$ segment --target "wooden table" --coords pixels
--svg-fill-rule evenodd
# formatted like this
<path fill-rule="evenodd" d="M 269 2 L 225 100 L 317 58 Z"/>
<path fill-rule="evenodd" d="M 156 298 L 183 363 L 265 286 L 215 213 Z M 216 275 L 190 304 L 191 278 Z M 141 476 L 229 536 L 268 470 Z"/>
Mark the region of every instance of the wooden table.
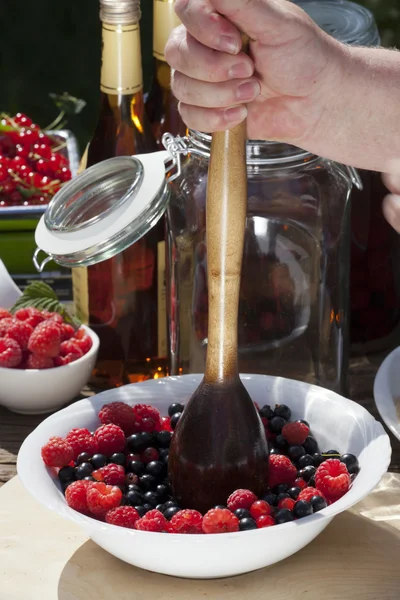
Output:
<path fill-rule="evenodd" d="M 16 456 L 23 441 L 26 437 L 47 415 L 27 416 L 15 414 L 0 406 L 0 486 L 16 474 Z M 377 418 L 379 418 L 373 399 L 373 384 L 376 373 L 386 354 L 357 357 L 351 360 L 350 373 L 350 395 L 353 400 L 361 404 Z M 388 432 L 391 439 L 393 454 L 390 470 L 396 472 L 400 472 L 400 442 Z M 88 388 L 82 391 L 82 398 L 95 393 Z"/>
<path fill-rule="evenodd" d="M 246 598 L 257 600 L 398 600 L 400 587 L 399 557 L 400 553 L 400 475 L 388 473 L 377 488 L 366 499 L 351 510 L 341 514 L 312 542 L 302 550 L 289 558 L 268 568 L 233 578 L 210 580 L 187 580 L 164 576 L 141 570 L 125 563 L 108 554 L 94 543 L 72 522 L 65 520 L 41 506 L 27 494 L 17 477 L 8 482 L 0 491 L 0 596 L 2 600 L 189 600 L 242 600 Z"/>

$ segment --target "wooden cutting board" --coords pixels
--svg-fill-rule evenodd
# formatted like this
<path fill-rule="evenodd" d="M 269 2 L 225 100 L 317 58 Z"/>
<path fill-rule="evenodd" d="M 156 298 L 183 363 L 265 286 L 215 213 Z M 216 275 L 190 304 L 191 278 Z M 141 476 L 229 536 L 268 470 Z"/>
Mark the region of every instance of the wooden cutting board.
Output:
<path fill-rule="evenodd" d="M 374 492 L 354 509 L 338 516 L 318 538 L 301 551 L 283 562 L 262 570 L 233 578 L 206 581 L 177 579 L 140 570 L 118 560 L 95 545 L 72 523 L 43 508 L 26 493 L 17 476 L 0 489 L 0 600 L 240 600 L 244 599 L 259 600 L 400 600 L 400 475 L 388 473 Z"/>

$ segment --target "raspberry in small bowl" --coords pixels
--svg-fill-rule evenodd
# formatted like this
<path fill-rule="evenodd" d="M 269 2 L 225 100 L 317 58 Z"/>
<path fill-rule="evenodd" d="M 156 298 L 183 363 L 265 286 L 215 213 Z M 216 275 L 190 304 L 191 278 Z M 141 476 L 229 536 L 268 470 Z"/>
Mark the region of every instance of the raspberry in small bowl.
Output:
<path fill-rule="evenodd" d="M 11 315 L 8 311 L 0 310 L 0 404 L 12 411 L 23 414 L 43 414 L 55 411 L 76 397 L 87 382 L 95 365 L 100 340 L 94 331 L 83 325 L 76 330 L 57 313 L 49 313 L 32 308 L 24 308 Z"/>

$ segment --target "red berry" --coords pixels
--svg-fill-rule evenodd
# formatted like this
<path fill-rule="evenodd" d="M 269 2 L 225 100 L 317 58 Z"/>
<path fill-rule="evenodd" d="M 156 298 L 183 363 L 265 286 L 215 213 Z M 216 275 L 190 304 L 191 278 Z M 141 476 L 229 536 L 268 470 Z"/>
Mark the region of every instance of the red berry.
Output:
<path fill-rule="evenodd" d="M 66 356 L 69 354 L 76 354 L 78 358 L 82 357 L 83 356 L 83 352 L 82 351 L 73 340 L 67 340 L 62 342 L 61 341 L 60 350 L 60 356 Z"/>
<path fill-rule="evenodd" d="M 346 466 L 346 465 L 337 459 L 329 459 L 321 464 L 316 470 L 315 477 L 316 488 L 322 492 L 329 503 L 333 503 L 340 498 L 349 490 L 351 483 L 351 478 Z"/>
<path fill-rule="evenodd" d="M 229 509 L 211 509 L 203 516 L 202 530 L 207 534 L 213 534 L 239 531 L 239 520 Z"/>
<path fill-rule="evenodd" d="M 152 432 L 153 431 L 161 431 L 161 415 L 157 409 L 149 405 L 142 404 L 138 404 L 133 407 L 133 410 L 138 429 L 142 431 Z"/>
<path fill-rule="evenodd" d="M 61 342 L 61 335 L 59 326 L 54 322 L 50 321 L 46 321 L 38 324 L 34 330 L 29 340 L 28 349 L 33 353 L 39 354 L 44 356 L 55 357 L 59 354 Z"/>
<path fill-rule="evenodd" d="M 111 463 L 99 469 L 99 470 L 103 477 L 104 482 L 109 485 L 124 485 L 125 481 L 125 470 L 123 466 Z"/>
<path fill-rule="evenodd" d="M 84 329 L 80 329 L 75 335 L 74 340 L 77 346 L 82 350 L 83 354 L 86 354 L 91 348 L 93 343 L 91 337 L 87 335 Z"/>
<path fill-rule="evenodd" d="M 122 498 L 122 492 L 119 487 L 107 485 L 102 482 L 92 482 L 91 486 L 87 490 L 87 495 L 86 493 L 88 507 L 91 513 L 98 518 L 104 518 L 108 511 L 120 505 Z"/>
<path fill-rule="evenodd" d="M 28 342 L 33 331 L 33 327 L 26 322 L 20 321 L 16 319 L 13 319 L 13 322 L 9 325 L 7 330 L 6 337 L 13 339 L 18 342 L 19 345 L 22 350 L 26 350 L 28 347 Z"/>
<path fill-rule="evenodd" d="M 51 138 L 42 132 L 39 132 L 38 134 L 38 138 L 37 138 L 39 143 L 44 144 L 51 146 L 52 145 L 52 141 Z M 32 130 L 32 127 L 31 128 Z"/>
<path fill-rule="evenodd" d="M 22 351 L 19 345 L 15 340 L 8 338 L 0 338 L 0 368 L 13 368 L 19 366 L 22 360 Z"/>
<path fill-rule="evenodd" d="M 77 354 L 75 351 L 74 353 L 70 353 L 65 356 L 58 356 L 54 358 L 54 365 L 58 367 L 67 365 L 77 360 L 82 357 L 82 354 Z"/>
<path fill-rule="evenodd" d="M 172 517 L 170 523 L 174 532 L 184 534 L 203 534 L 202 523 L 203 517 L 201 513 L 195 510 L 186 509 L 178 512 Z"/>
<path fill-rule="evenodd" d="M 54 321 L 60 325 L 64 323 L 64 319 L 61 314 L 60 314 L 56 312 L 50 312 L 46 314 L 46 319 L 49 320 Z"/>
<path fill-rule="evenodd" d="M 49 439 L 48 443 L 43 446 L 41 450 L 41 456 L 46 465 L 50 467 L 59 467 L 68 466 L 73 459 L 73 449 L 67 441 L 60 437 L 54 436 Z"/>
<path fill-rule="evenodd" d="M 2 186 L 2 192 L 7 195 L 10 194 L 16 190 L 17 184 L 14 180 L 7 180 L 9 181 L 5 181 Z"/>
<path fill-rule="evenodd" d="M 13 119 L 20 127 L 29 127 L 32 125 L 32 121 L 29 117 L 22 113 L 18 112 Z"/>
<path fill-rule="evenodd" d="M 29 354 L 26 361 L 25 366 L 26 369 L 46 369 L 54 367 L 54 363 L 52 358 L 35 354 Z"/>
<path fill-rule="evenodd" d="M 52 173 L 54 173 L 61 168 L 61 164 L 62 162 L 60 156 L 61 155 L 55 154 L 54 153 L 50 156 L 49 161 L 49 169 L 50 167 Z"/>
<path fill-rule="evenodd" d="M 171 424 L 170 419 L 169 417 L 162 417 L 161 420 L 161 429 L 167 431 L 172 432 Z"/>
<path fill-rule="evenodd" d="M 96 481 L 102 482 L 104 481 L 104 477 L 100 469 L 93 471 L 91 475 Z"/>
<path fill-rule="evenodd" d="M 43 159 L 39 159 L 35 164 L 36 171 L 41 174 L 44 175 L 48 175 L 49 172 L 48 163 L 47 161 Z"/>
<path fill-rule="evenodd" d="M 47 144 L 41 143 L 35 143 L 33 146 L 32 151 L 37 155 L 44 158 L 48 159 L 50 158 L 52 154 L 51 149 Z"/>
<path fill-rule="evenodd" d="M 5 168 L 1 168 L 0 166 L 0 182 L 5 182 L 8 178 L 9 175 L 7 170 Z"/>
<path fill-rule="evenodd" d="M 26 148 L 30 148 L 38 139 L 39 135 L 37 131 L 27 128 L 29 129 L 24 129 L 20 130 L 17 136 L 17 143 L 22 146 Z"/>
<path fill-rule="evenodd" d="M 112 424 L 107 424 L 99 427 L 95 432 L 94 436 L 98 443 L 98 452 L 107 456 L 123 451 L 125 446 L 125 436 L 122 429 L 116 425 Z"/>
<path fill-rule="evenodd" d="M 154 532 L 165 532 L 169 530 L 169 523 L 161 512 L 157 510 L 150 510 L 140 519 L 136 523 L 136 529 L 141 531 Z"/>
<path fill-rule="evenodd" d="M 140 459 L 143 463 L 147 464 L 153 461 L 157 461 L 159 458 L 159 454 L 158 450 L 152 447 L 147 447 L 140 455 Z"/>
<path fill-rule="evenodd" d="M 5 317 L 0 320 L 0 337 L 2 337 L 6 336 L 8 330 L 11 325 L 13 324 L 14 320 L 12 317 Z"/>
<path fill-rule="evenodd" d="M 307 487 L 307 484 L 305 480 L 301 478 L 296 478 L 293 484 L 293 486 L 298 487 L 301 489 L 303 489 Z"/>
<path fill-rule="evenodd" d="M 84 452 L 90 455 L 96 454 L 98 451 L 98 445 L 96 439 L 91 434 L 88 429 L 84 428 L 73 428 L 67 435 L 65 439 L 69 443 L 73 450 L 73 457 L 74 461 L 79 455 Z"/>
<path fill-rule="evenodd" d="M 293 510 L 293 508 L 296 502 L 294 499 L 290 498 L 283 498 L 283 499 L 279 501 L 278 506 L 279 509 L 284 508 L 284 509 Z"/>
<path fill-rule="evenodd" d="M 135 529 L 135 523 L 139 520 L 140 516 L 138 512 L 134 507 L 128 506 L 119 506 L 107 512 L 105 517 L 105 521 L 110 524 L 131 529 Z"/>
<path fill-rule="evenodd" d="M 265 501 L 261 500 L 257 500 L 251 505 L 250 509 L 250 513 L 253 519 L 255 519 L 255 520 L 261 516 L 266 515 L 271 515 L 272 513 L 272 509 L 270 505 Z"/>
<path fill-rule="evenodd" d="M 297 469 L 292 463 L 289 458 L 283 455 L 271 454 L 269 457 L 269 487 L 272 488 L 279 484 L 292 484 L 296 478 L 297 473 Z"/>
<path fill-rule="evenodd" d="M 10 201 L 12 205 L 18 205 L 23 201 L 23 197 L 20 192 L 16 191 L 15 191 L 10 194 Z"/>
<path fill-rule="evenodd" d="M 269 515 L 263 515 L 256 520 L 257 528 L 261 528 L 268 527 L 275 525 L 275 521 L 273 517 Z"/>
<path fill-rule="evenodd" d="M 304 500 L 309 502 L 313 496 L 320 496 L 325 499 L 325 498 L 324 494 L 320 491 L 313 487 L 304 487 L 306 488 L 302 489 L 298 496 L 297 500 Z"/>
<path fill-rule="evenodd" d="M 19 144 L 17 144 L 16 147 L 16 156 L 20 156 L 24 158 L 28 158 L 30 153 L 30 149 L 29 148 Z"/>
<path fill-rule="evenodd" d="M 55 178 L 63 182 L 65 182 L 71 179 L 72 175 L 70 169 L 64 166 L 60 169 L 57 170 L 54 174 Z"/>
<path fill-rule="evenodd" d="M 99 418 L 102 424 L 107 424 L 112 423 L 120 427 L 127 436 L 128 436 L 135 432 L 135 416 L 130 406 L 122 402 L 113 402 L 107 404 L 102 407 L 99 413 Z"/>
<path fill-rule="evenodd" d="M 301 422 L 286 423 L 282 429 L 282 434 L 290 446 L 295 445 L 302 445 L 305 441 L 308 436 L 310 431 L 309 427 L 305 424 Z"/>
<path fill-rule="evenodd" d="M 232 493 L 229 497 L 227 501 L 227 506 L 229 510 L 233 512 L 235 510 L 240 508 L 249 509 L 256 500 L 257 502 L 257 497 L 254 493 L 249 490 L 239 489 Z"/>
<path fill-rule="evenodd" d="M 75 335 L 75 331 L 73 327 L 69 324 L 65 323 L 62 323 L 60 327 L 62 341 L 65 341 L 70 339 Z"/>
<path fill-rule="evenodd" d="M 37 325 L 45 320 L 45 318 L 41 311 L 33 307 L 28 307 L 30 308 L 25 308 L 17 310 L 14 316 L 17 319 L 21 321 L 25 321 L 29 324 L 35 329 Z"/>
<path fill-rule="evenodd" d="M 3 308 L 0 308 L 0 320 L 1 320 L 5 318 L 12 318 L 12 314 L 7 310 Z"/>
<path fill-rule="evenodd" d="M 92 485 L 92 482 L 83 480 L 79 480 L 71 483 L 66 489 L 65 494 L 65 498 L 68 506 L 81 513 L 87 515 L 90 513 L 87 502 L 87 492 L 88 488 Z"/>

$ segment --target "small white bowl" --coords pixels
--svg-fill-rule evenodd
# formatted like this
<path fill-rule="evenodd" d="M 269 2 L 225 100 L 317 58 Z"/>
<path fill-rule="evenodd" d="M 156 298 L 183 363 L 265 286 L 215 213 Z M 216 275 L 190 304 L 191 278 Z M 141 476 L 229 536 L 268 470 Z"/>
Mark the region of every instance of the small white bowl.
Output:
<path fill-rule="evenodd" d="M 77 396 L 87 382 L 94 367 L 99 347 L 99 339 L 96 333 L 88 327 L 83 326 L 86 332 L 92 338 L 92 347 L 85 355 L 73 362 L 63 366 L 40 370 L 34 369 L 27 370 L 6 368 L 0 368 L 0 404 L 17 413 L 24 414 L 45 414 L 57 410 Z"/>
<path fill-rule="evenodd" d="M 382 419 L 396 438 L 400 440 L 400 346 L 388 355 L 381 365 L 376 375 L 374 383 L 374 396 L 376 405 Z"/>
<path fill-rule="evenodd" d="M 335 448 L 343 453 L 350 452 L 358 456 L 361 470 L 349 492 L 337 502 L 310 517 L 281 525 L 252 531 L 214 535 L 189 535 L 154 533 L 131 530 L 99 522 L 80 514 L 68 507 L 54 475 L 44 464 L 40 455 L 41 447 L 54 435 L 65 436 L 73 427 L 86 427 L 92 431 L 99 423 L 97 414 L 104 404 L 114 401 L 121 401 L 131 405 L 148 402 L 158 408 L 163 415 L 167 415 L 167 408 L 173 401 L 186 403 L 201 380 L 202 375 L 187 375 L 143 382 L 121 387 L 75 403 L 46 419 L 30 434 L 21 447 L 17 462 L 18 473 L 23 484 L 30 494 L 46 507 L 81 526 L 90 538 L 109 553 L 137 567 L 169 575 L 190 578 L 214 578 L 232 576 L 269 566 L 293 554 L 308 544 L 329 524 L 333 517 L 362 500 L 379 482 L 389 466 L 391 454 L 389 439 L 382 426 L 361 406 L 330 391 L 301 382 L 259 375 L 243 375 L 242 379 L 252 398 L 260 405 L 287 404 L 292 410 L 293 419 L 306 418 L 323 450 Z"/>

